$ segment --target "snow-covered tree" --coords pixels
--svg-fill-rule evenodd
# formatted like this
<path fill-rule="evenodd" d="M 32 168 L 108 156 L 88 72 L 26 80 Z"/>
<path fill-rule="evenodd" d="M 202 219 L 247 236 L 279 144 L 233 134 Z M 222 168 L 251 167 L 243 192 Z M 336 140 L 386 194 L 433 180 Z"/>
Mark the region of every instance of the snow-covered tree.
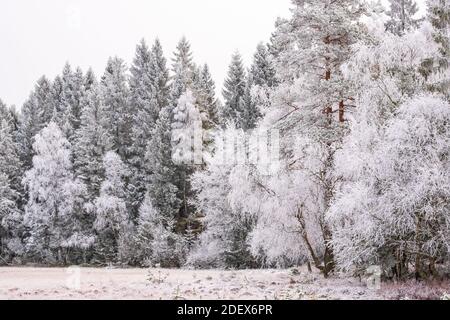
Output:
<path fill-rule="evenodd" d="M 379 137 L 380 142 L 368 156 L 369 160 L 357 180 L 345 186 L 340 193 L 330 212 L 330 218 L 336 222 L 333 242 L 339 263 L 344 269 L 363 268 L 373 265 L 382 265 L 385 276 L 402 278 L 410 274 L 409 266 L 413 266 L 416 277 L 421 278 L 437 274 L 436 264 L 448 261 L 450 233 L 448 227 L 450 221 L 449 210 L 450 204 L 448 187 L 450 162 L 448 157 L 450 133 L 450 110 L 448 102 L 437 96 L 423 95 L 410 99 L 401 105 L 393 118 L 387 122 L 385 132 Z"/>
<path fill-rule="evenodd" d="M 106 121 L 103 112 L 105 108 L 100 87 L 95 80 L 88 91 L 87 91 L 82 103 L 82 110 L 80 128 L 77 130 L 74 145 L 74 151 L 75 157 L 74 164 L 78 178 L 82 180 L 87 187 L 88 193 L 88 198 L 91 202 L 99 196 L 101 184 L 104 178 L 103 156 L 112 149 L 112 137 L 107 129 L 109 125 Z"/>
<path fill-rule="evenodd" d="M 151 70 L 151 78 L 157 101 L 160 110 L 168 105 L 170 100 L 169 73 L 167 66 L 167 61 L 164 54 L 160 41 L 156 39 L 151 49 L 152 58 L 150 72 Z"/>
<path fill-rule="evenodd" d="M 185 249 L 183 238 L 175 232 L 176 222 L 174 218 L 161 214 L 152 204 L 151 196 L 147 195 L 139 210 L 139 216 L 136 237 L 136 243 L 138 247 L 141 263 L 147 266 L 174 267 L 180 267 L 183 263 L 185 254 L 183 250 Z"/>
<path fill-rule="evenodd" d="M 183 95 L 192 86 L 195 69 L 190 44 L 184 36 L 178 44 L 175 52 L 173 60 L 172 69 L 173 74 L 171 86 L 171 99 L 172 104 L 176 104 L 181 95 Z"/>
<path fill-rule="evenodd" d="M 123 60 L 117 57 L 109 59 L 105 72 L 101 80 L 101 84 L 104 104 L 105 106 L 103 115 L 107 124 L 107 130 L 112 138 L 113 148 L 126 162 L 128 160 L 130 152 L 129 148 L 132 144 L 132 133 L 133 113 L 130 106 L 129 89 L 126 71 L 127 69 Z"/>
<path fill-rule="evenodd" d="M 153 85 L 153 60 L 152 53 L 143 39 L 136 49 L 136 54 L 131 68 L 130 89 L 130 103 L 133 110 L 132 144 L 130 147 L 131 158 L 130 160 L 132 172 L 132 181 L 133 189 L 131 193 L 133 207 L 138 207 L 144 198 L 146 181 L 148 174 L 145 169 L 144 159 L 148 144 L 151 137 L 151 132 L 154 127 L 159 114 L 160 108 L 158 104 L 156 93 L 156 89 Z"/>
<path fill-rule="evenodd" d="M 270 88 L 276 86 L 277 82 L 276 76 L 276 72 L 275 68 L 273 64 L 272 58 L 266 45 L 259 43 L 257 47 L 256 53 L 254 55 L 253 62 L 249 72 L 249 78 L 251 79 L 252 85 L 263 87 L 268 87 Z"/>
<path fill-rule="evenodd" d="M 28 202 L 25 207 L 24 225 L 27 229 L 26 250 L 29 257 L 37 261 L 49 263 L 76 263 L 80 252 L 86 252 L 92 245 L 94 240 L 92 229 L 89 225 L 90 218 L 84 209 L 86 189 L 84 185 L 74 177 L 71 159 L 71 146 L 57 125 L 52 122 L 36 136 L 33 148 L 36 154 L 33 158 L 33 167 L 25 173 L 23 181 L 29 196 Z"/>
<path fill-rule="evenodd" d="M 223 95 L 226 102 L 221 111 L 221 117 L 223 122 L 233 122 L 237 127 L 246 129 L 244 116 L 245 108 L 245 103 L 244 99 L 246 86 L 246 73 L 243 64 L 241 55 L 237 51 L 232 57 L 232 61 L 229 67 L 227 78 L 225 81 L 224 86 Z"/>
<path fill-rule="evenodd" d="M 417 28 L 422 20 L 416 17 L 419 10 L 416 0 L 390 0 L 390 10 L 388 11 L 388 15 L 390 18 L 386 24 L 386 29 L 391 32 L 398 35 L 402 35 L 409 30 Z"/>
<path fill-rule="evenodd" d="M 20 156 L 25 168 L 27 169 L 31 167 L 32 158 L 33 154 L 32 149 L 33 140 L 34 136 L 48 124 L 52 117 L 53 113 L 53 100 L 51 84 L 45 77 L 41 77 L 38 81 L 33 91 L 30 95 L 28 99 L 21 108 L 20 120 L 18 133 L 19 149 Z"/>
<path fill-rule="evenodd" d="M 97 237 L 96 252 L 103 263 L 114 263 L 119 262 L 126 263 L 132 261 L 132 246 L 132 234 L 134 230 L 127 201 L 128 197 L 128 193 L 126 181 L 129 175 L 129 170 L 117 153 L 111 151 L 106 154 L 103 160 L 103 166 L 105 170 L 105 178 L 101 186 L 99 197 L 95 200 L 96 216 L 94 226 L 97 233 Z"/>
<path fill-rule="evenodd" d="M 195 85 L 195 89 L 196 103 L 201 114 L 202 120 L 202 127 L 205 132 L 218 128 L 220 123 L 219 114 L 219 102 L 216 97 L 216 87 L 211 75 L 207 63 L 202 68 L 197 69 L 197 76 Z"/>
<path fill-rule="evenodd" d="M 202 227 L 203 231 L 189 256 L 187 264 L 202 268 L 248 268 L 256 266 L 256 262 L 250 251 L 249 235 L 254 225 L 254 220 L 232 207 L 229 198 L 232 188 L 230 177 L 236 163 L 226 161 L 234 158 L 234 148 L 226 148 L 224 143 L 236 143 L 243 140 L 244 134 L 241 130 L 229 128 L 216 135 L 216 143 L 213 154 L 209 157 L 205 170 L 196 172 L 192 179 L 193 187 L 196 192 L 195 204 L 202 217 Z"/>
<path fill-rule="evenodd" d="M 60 91 L 54 102 L 57 106 L 54 111 L 56 111 L 56 119 L 57 123 L 71 143 L 75 132 L 80 127 L 81 105 L 84 93 L 84 76 L 82 70 L 78 67 L 74 73 L 69 63 L 66 63 L 62 73 Z"/>
<path fill-rule="evenodd" d="M 17 151 L 17 147 L 13 138 L 13 132 L 11 123 L 5 118 L 6 114 L 0 114 L 0 145 L 2 146 L 0 150 L 0 243 L 0 257 L 8 261 L 10 257 L 23 254 L 23 247 L 21 241 L 21 236 L 23 231 L 22 226 L 22 213 L 19 208 L 22 202 L 21 185 L 21 165 Z"/>
<path fill-rule="evenodd" d="M 427 20 L 433 25 L 433 33 L 434 42 L 439 46 L 439 54 L 434 57 L 424 60 L 421 72 L 427 77 L 431 77 L 429 88 L 431 91 L 440 93 L 446 95 L 448 100 L 450 101 L 450 37 L 450 2 L 447 0 L 427 0 L 428 10 Z"/>
<path fill-rule="evenodd" d="M 173 156 L 172 158 L 175 164 L 180 165 L 187 165 L 202 164 L 195 161 L 198 160 L 202 161 L 202 159 L 195 159 L 202 154 L 203 146 L 202 118 L 193 94 L 189 89 L 188 91 L 179 98 L 177 105 L 173 110 L 172 137 Z"/>
<path fill-rule="evenodd" d="M 354 269 L 359 273 L 372 264 L 382 265 L 385 276 L 401 278 L 409 275 L 408 265 L 416 264 L 416 275 L 422 278 L 427 272 L 422 265 L 427 261 L 430 272 L 435 272 L 434 263 L 430 257 L 442 257 L 442 245 L 446 234 L 438 231 L 446 219 L 439 213 L 446 202 L 430 205 L 427 201 L 439 197 L 441 192 L 435 183 L 446 170 L 446 157 L 436 156 L 443 152 L 441 145 L 446 138 L 445 97 L 431 96 L 427 93 L 431 83 L 441 79 L 446 73 L 424 78 L 423 61 L 431 61 L 439 57 L 439 47 L 433 44 L 433 30 L 427 22 L 416 31 L 407 33 L 401 37 L 385 34 L 374 29 L 372 33 L 376 37 L 368 44 L 361 44 L 357 53 L 344 68 L 345 76 L 358 85 L 358 93 L 355 97 L 356 112 L 350 123 L 351 132 L 336 157 L 336 166 L 342 177 L 340 188 L 331 208 L 329 218 L 333 226 L 333 243 L 338 263 L 343 269 Z M 434 212 L 422 219 L 424 205 Z M 434 247 L 440 240 L 440 249 L 436 251 L 427 251 L 432 242 Z M 430 240 L 429 235 L 434 232 L 439 236 Z M 434 231 L 430 231 L 429 223 L 433 225 Z"/>

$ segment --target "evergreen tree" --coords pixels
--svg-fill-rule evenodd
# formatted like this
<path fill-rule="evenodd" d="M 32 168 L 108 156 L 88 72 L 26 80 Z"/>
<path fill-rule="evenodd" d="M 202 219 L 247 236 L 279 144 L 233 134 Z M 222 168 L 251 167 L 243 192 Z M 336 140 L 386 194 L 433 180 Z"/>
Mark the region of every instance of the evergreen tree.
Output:
<path fill-rule="evenodd" d="M 432 24 L 434 31 L 434 41 L 438 44 L 440 53 L 438 56 L 424 60 L 421 70 L 422 74 L 427 78 L 437 75 L 437 77 L 429 87 L 430 90 L 434 92 L 438 92 L 447 96 L 447 100 L 450 101 L 450 30 L 450 2 L 447 0 L 427 0 L 428 10 L 427 20 Z"/>
<path fill-rule="evenodd" d="M 150 196 L 146 196 L 144 201 L 140 209 L 136 236 L 136 240 L 142 265 L 148 266 L 171 267 L 180 267 L 184 261 L 183 247 L 183 238 L 178 235 L 174 232 L 176 223 L 174 219 L 163 215 L 152 205 Z"/>
<path fill-rule="evenodd" d="M 181 95 L 185 93 L 187 89 L 191 89 L 193 82 L 194 73 L 195 71 L 190 44 L 184 36 L 178 44 L 175 52 L 173 61 L 172 70 L 174 74 L 172 79 L 171 90 L 171 103 L 175 106 Z"/>
<path fill-rule="evenodd" d="M 422 20 L 423 19 L 416 19 L 414 16 L 418 13 L 419 9 L 417 4 L 415 0 L 390 0 L 390 11 L 388 11 L 388 15 L 390 19 L 386 24 L 386 29 L 391 32 L 398 35 L 402 35 L 409 30 L 417 28 Z"/>
<path fill-rule="evenodd" d="M 119 262 L 126 263 L 131 262 L 133 253 L 131 239 L 132 233 L 134 232 L 128 205 L 127 200 L 129 196 L 126 181 L 130 173 L 128 169 L 117 153 L 113 152 L 108 152 L 103 159 L 103 166 L 105 169 L 105 178 L 102 184 L 99 197 L 95 200 L 96 216 L 94 226 L 97 232 L 97 248 L 96 253 L 103 263 L 114 263 Z"/>
<path fill-rule="evenodd" d="M 105 72 L 101 80 L 103 99 L 105 107 L 104 111 L 105 123 L 108 125 L 107 130 L 112 138 L 113 148 L 125 161 L 129 161 L 130 147 L 132 144 L 132 128 L 133 114 L 130 107 L 129 100 L 129 90 L 126 72 L 126 67 L 122 59 L 116 57 L 109 59 Z"/>
<path fill-rule="evenodd" d="M 167 67 L 167 62 L 164 56 L 163 50 L 160 42 L 157 38 L 152 46 L 151 53 L 152 55 L 150 72 L 151 76 L 151 79 L 156 97 L 157 103 L 160 110 L 165 107 L 169 104 L 170 97 L 169 78 L 169 71 Z"/>
<path fill-rule="evenodd" d="M 85 187 L 79 180 L 75 179 L 72 166 L 70 144 L 56 124 L 52 122 L 36 136 L 33 146 L 36 155 L 33 159 L 33 167 L 26 173 L 23 181 L 30 198 L 25 208 L 24 224 L 28 232 L 26 240 L 26 246 L 27 254 L 38 261 L 49 263 L 65 263 L 77 262 L 78 252 L 88 250 L 93 244 L 92 228 L 85 226 L 86 214 L 84 210 L 85 196 Z"/>
<path fill-rule="evenodd" d="M 171 143 L 172 135 L 171 118 L 169 108 L 165 107 L 161 111 L 149 144 L 146 155 L 146 162 L 150 167 L 152 173 L 148 187 L 148 192 L 152 203 L 158 212 L 169 219 L 173 219 L 177 217 L 182 203 L 179 197 L 179 190 L 176 185 L 179 178 L 177 175 L 174 164 L 172 160 L 172 148 Z"/>
<path fill-rule="evenodd" d="M 225 104 L 222 111 L 221 117 L 223 122 L 232 121 L 239 128 L 243 128 L 245 125 L 244 121 L 245 103 L 244 99 L 246 86 L 246 75 L 241 56 L 237 51 L 232 57 L 232 61 L 228 71 L 228 76 L 225 81 L 223 93 Z"/>
<path fill-rule="evenodd" d="M 21 204 L 23 195 L 21 193 L 21 166 L 15 142 L 13 138 L 13 133 L 11 124 L 2 115 L 2 106 L 0 100 L 0 145 L 2 146 L 0 150 L 0 256 L 8 261 L 11 256 L 23 254 L 23 248 L 20 237 L 22 236 L 23 229 L 22 226 L 22 213 L 19 206 Z"/>
<path fill-rule="evenodd" d="M 195 88 L 196 103 L 201 114 L 202 120 L 202 126 L 205 133 L 218 127 L 220 123 L 219 114 L 219 103 L 216 97 L 215 84 L 210 73 L 209 68 L 206 63 L 203 67 L 198 69 L 198 76 L 196 77 Z"/>
<path fill-rule="evenodd" d="M 51 90 L 51 84 L 45 77 L 41 77 L 38 81 L 33 92 L 30 95 L 27 101 L 22 106 L 18 131 L 19 153 L 25 169 L 30 169 L 32 162 L 33 151 L 32 149 L 33 139 L 36 134 L 46 126 L 51 119 L 53 114 L 52 105 L 53 100 Z"/>
<path fill-rule="evenodd" d="M 82 110 L 80 127 L 76 134 L 74 145 L 75 157 L 74 164 L 77 176 L 86 184 L 88 192 L 88 198 L 90 202 L 99 196 L 101 184 L 104 178 L 103 158 L 106 153 L 112 149 L 112 138 L 107 129 L 109 124 L 107 123 L 103 113 L 105 107 L 100 87 L 98 83 L 94 81 L 82 102 Z"/>
<path fill-rule="evenodd" d="M 263 87 L 267 87 L 271 88 L 276 86 L 277 82 L 276 75 L 276 71 L 274 66 L 267 46 L 262 43 L 258 44 L 256 52 L 253 59 L 253 63 L 250 70 L 249 74 L 249 78 L 252 85 Z"/>
<path fill-rule="evenodd" d="M 151 132 L 154 127 L 160 111 L 156 95 L 156 91 L 153 80 L 153 58 L 151 52 L 143 39 L 136 49 L 136 53 L 133 64 L 131 68 L 130 89 L 130 99 L 134 117 L 132 133 L 133 140 L 130 149 L 132 156 L 130 160 L 132 167 L 132 180 L 131 184 L 133 185 L 132 200 L 133 207 L 137 208 L 143 200 L 145 193 L 145 186 L 148 174 L 145 169 L 144 158 L 148 143 L 151 137 Z"/>

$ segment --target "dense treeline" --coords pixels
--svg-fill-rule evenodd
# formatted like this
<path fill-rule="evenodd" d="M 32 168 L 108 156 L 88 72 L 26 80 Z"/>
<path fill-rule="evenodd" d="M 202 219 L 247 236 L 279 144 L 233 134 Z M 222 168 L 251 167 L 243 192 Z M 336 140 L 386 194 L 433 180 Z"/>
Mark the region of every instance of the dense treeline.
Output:
<path fill-rule="evenodd" d="M 207 65 L 195 65 L 189 42 L 184 37 L 178 44 L 170 67 L 158 39 L 150 48 L 144 40 L 137 45 L 135 57 L 129 69 L 119 57 L 110 58 L 100 80 L 89 69 L 86 73 L 67 64 L 54 80 L 41 77 L 19 113 L 0 102 L 0 263 L 61 265 L 78 264 L 102 265 L 111 264 L 171 267 L 234 268 L 281 267 L 310 263 L 327 275 L 338 269 L 359 274 L 376 264 L 388 278 L 441 276 L 447 272 L 450 255 L 450 1 L 428 0 L 428 12 L 424 19 L 417 18 L 418 5 L 412 0 L 391 0 L 390 12 L 379 5 L 357 0 L 293 0 L 292 17 L 278 20 L 270 43 L 258 45 L 252 65 L 247 70 L 238 52 L 233 55 L 223 90 L 223 104 L 216 96 L 216 88 Z M 261 148 L 261 139 L 252 139 L 251 132 L 272 132 L 271 148 L 277 153 L 251 158 L 252 151 Z M 223 147 L 223 141 L 232 141 L 232 148 Z M 195 143 L 202 145 L 199 160 Z M 244 161 L 234 155 L 241 149 Z"/>

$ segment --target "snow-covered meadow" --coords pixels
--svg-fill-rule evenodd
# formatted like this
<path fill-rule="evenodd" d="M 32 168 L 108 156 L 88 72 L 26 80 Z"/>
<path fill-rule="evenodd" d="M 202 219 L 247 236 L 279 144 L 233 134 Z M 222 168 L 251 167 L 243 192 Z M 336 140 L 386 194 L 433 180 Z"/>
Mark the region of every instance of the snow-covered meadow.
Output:
<path fill-rule="evenodd" d="M 383 284 L 379 287 L 367 280 L 335 276 L 325 280 L 319 273 L 309 273 L 306 268 L 283 270 L 247 270 L 243 271 L 197 270 L 141 269 L 50 268 L 0 268 L 0 299 L 13 300 L 19 299 L 50 300 L 118 300 L 226 300 L 359 300 L 414 299 L 450 299 L 450 283 L 430 284 L 418 284 L 414 283 L 399 285 Z"/>

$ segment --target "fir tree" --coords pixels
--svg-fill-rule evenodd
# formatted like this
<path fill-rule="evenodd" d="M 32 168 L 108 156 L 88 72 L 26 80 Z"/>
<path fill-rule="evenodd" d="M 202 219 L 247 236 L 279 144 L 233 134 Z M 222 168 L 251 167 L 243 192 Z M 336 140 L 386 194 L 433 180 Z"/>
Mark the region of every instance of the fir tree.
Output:
<path fill-rule="evenodd" d="M 239 128 L 243 128 L 244 124 L 245 101 L 244 101 L 246 85 L 246 74 L 240 54 L 236 52 L 232 57 L 232 61 L 228 71 L 228 76 L 225 81 L 223 93 L 225 104 L 221 113 L 221 117 L 223 122 L 232 121 Z"/>
<path fill-rule="evenodd" d="M 171 102 L 174 106 L 176 104 L 181 95 L 185 93 L 187 89 L 190 89 L 193 83 L 193 79 L 195 70 L 192 55 L 190 44 L 184 36 L 178 44 L 174 56 L 172 68 L 174 75 L 172 79 L 171 90 Z"/>
<path fill-rule="evenodd" d="M 129 90 L 126 72 L 126 66 L 122 59 L 116 57 L 109 59 L 105 72 L 101 80 L 103 99 L 105 107 L 104 112 L 105 121 L 109 133 L 112 138 L 113 148 L 125 161 L 129 161 L 130 147 L 132 144 L 132 128 L 133 114 L 130 107 L 129 100 Z"/>
<path fill-rule="evenodd" d="M 388 11 L 388 15 L 390 19 L 386 24 L 386 29 L 391 32 L 398 35 L 402 35 L 409 30 L 417 28 L 422 20 L 423 19 L 416 19 L 415 16 L 418 13 L 419 9 L 415 0 L 390 0 L 390 11 Z"/>
<path fill-rule="evenodd" d="M 96 216 L 94 226 L 98 235 L 97 237 L 96 252 L 102 262 L 111 263 L 121 262 L 126 263 L 131 261 L 133 252 L 132 250 L 131 236 L 133 232 L 133 227 L 129 210 L 129 205 L 127 204 L 128 194 L 126 181 L 129 175 L 129 170 L 116 152 L 108 152 L 103 159 L 103 166 L 105 169 L 105 178 L 102 184 L 99 197 L 95 200 Z"/>

